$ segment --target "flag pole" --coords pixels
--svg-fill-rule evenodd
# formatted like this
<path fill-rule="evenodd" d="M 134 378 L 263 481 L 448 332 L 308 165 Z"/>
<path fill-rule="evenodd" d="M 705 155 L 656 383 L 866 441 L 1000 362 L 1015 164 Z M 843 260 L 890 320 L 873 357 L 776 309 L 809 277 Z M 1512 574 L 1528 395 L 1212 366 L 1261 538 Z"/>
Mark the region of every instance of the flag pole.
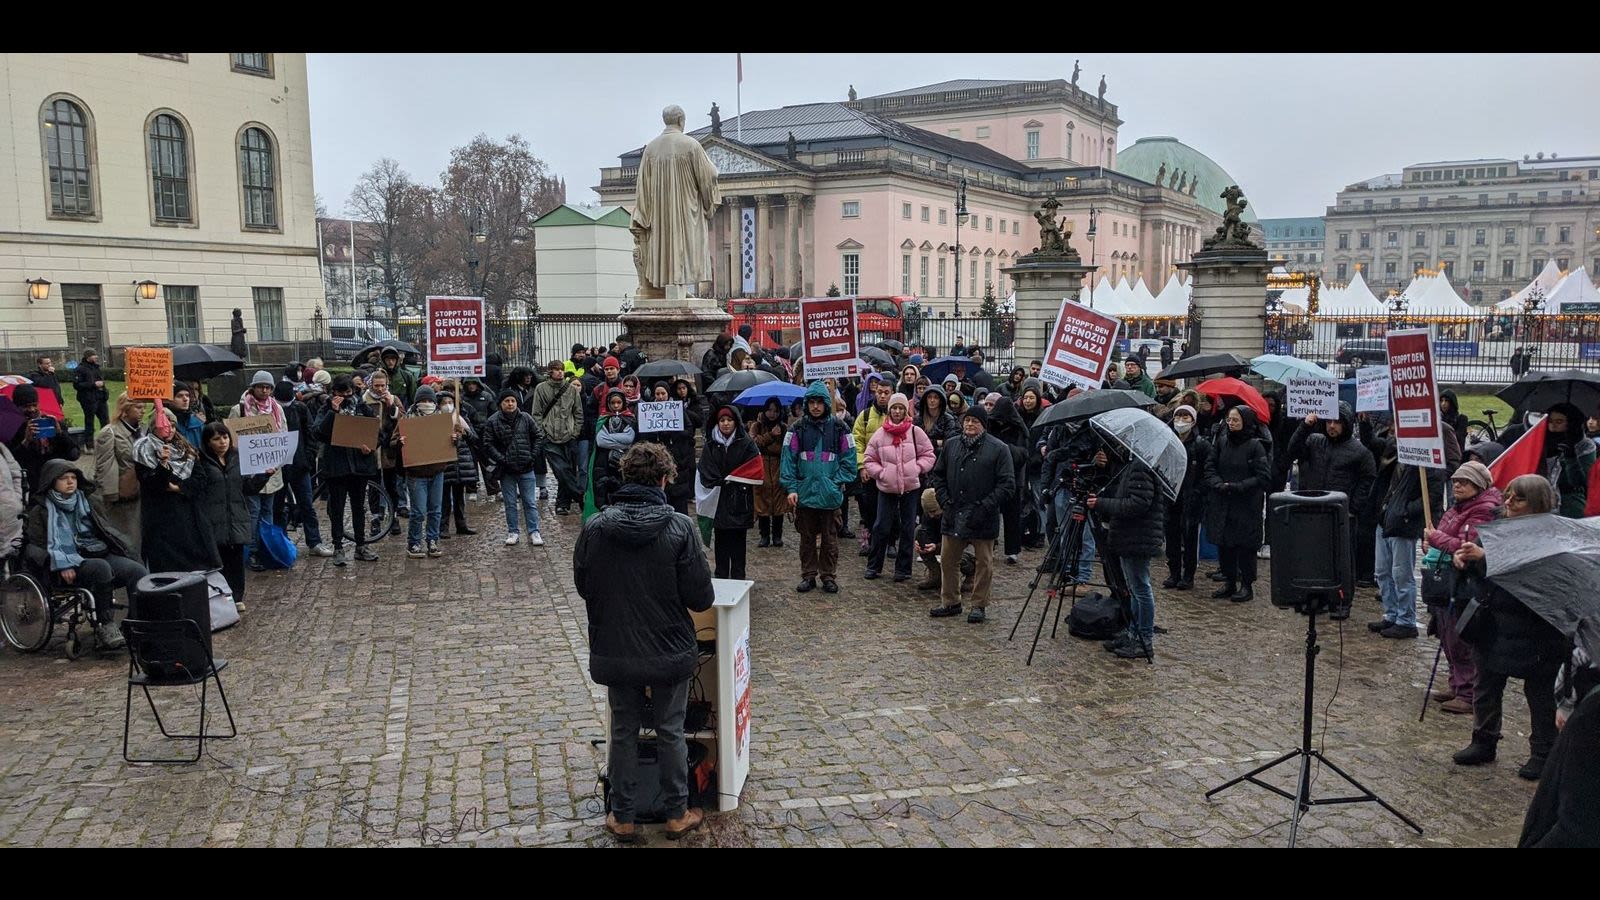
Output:
<path fill-rule="evenodd" d="M 736 87 L 736 130 L 737 140 L 742 143 L 742 54 L 736 53 L 736 72 L 737 76 Z"/>

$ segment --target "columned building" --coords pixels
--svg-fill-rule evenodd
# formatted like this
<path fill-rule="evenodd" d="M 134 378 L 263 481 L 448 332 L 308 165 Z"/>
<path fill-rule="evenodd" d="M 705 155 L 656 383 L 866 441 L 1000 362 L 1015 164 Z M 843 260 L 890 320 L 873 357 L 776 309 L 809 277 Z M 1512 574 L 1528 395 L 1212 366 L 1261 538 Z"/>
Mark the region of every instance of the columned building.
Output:
<path fill-rule="evenodd" d="M 1443 270 L 1473 304 L 1492 304 L 1523 288 L 1552 260 L 1562 272 L 1585 266 L 1590 274 L 1600 271 L 1600 157 L 1559 157 L 1540 153 L 1532 157 L 1423 163 L 1345 187 L 1326 210 L 1325 263 L 1327 276 L 1340 282 L 1352 277 L 1358 266 L 1373 289 L 1403 287 L 1418 269 Z"/>
<path fill-rule="evenodd" d="M 1221 221 L 1220 212 L 1172 180 L 1162 184 L 1117 170 L 1117 109 L 1063 80 L 1034 82 L 950 82 L 846 102 L 826 102 L 755 111 L 692 131 L 717 168 L 723 201 L 712 223 L 714 296 L 817 296 L 836 286 L 846 295 L 909 295 L 940 314 L 954 310 L 958 294 L 962 311 L 974 312 L 989 285 L 1002 300 L 1011 290 L 999 271 L 1039 245 L 1035 214 L 1046 197 L 1057 197 L 1076 248 L 1105 275 L 1160 284 L 1178 261 L 1187 259 Z M 603 169 L 597 190 L 606 206 L 633 207 L 641 147 L 621 155 L 618 166 Z M 967 218 L 957 234 L 957 195 L 964 180 Z M 1092 210 L 1096 235 L 1088 238 Z"/>
<path fill-rule="evenodd" d="M 292 53 L 0 53 L 0 92 L 9 102 L 0 147 L 0 348 L 73 354 L 94 347 L 120 366 L 121 346 L 199 341 L 229 344 L 232 310 L 241 310 L 251 344 L 280 345 L 314 338 L 314 313 L 323 301 L 315 218 L 305 56 Z"/>

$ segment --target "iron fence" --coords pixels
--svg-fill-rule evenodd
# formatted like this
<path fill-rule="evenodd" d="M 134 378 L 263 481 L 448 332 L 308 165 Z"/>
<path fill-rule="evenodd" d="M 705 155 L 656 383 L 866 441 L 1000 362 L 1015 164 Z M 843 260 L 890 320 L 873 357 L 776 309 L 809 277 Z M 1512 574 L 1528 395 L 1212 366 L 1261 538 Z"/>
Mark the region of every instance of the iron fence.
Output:
<path fill-rule="evenodd" d="M 1524 372 L 1572 369 L 1600 372 L 1600 314 L 1526 314 L 1489 311 L 1468 316 L 1434 317 L 1393 313 L 1386 317 L 1336 316 L 1300 316 L 1287 313 L 1268 313 L 1265 320 L 1265 352 L 1291 355 L 1341 371 L 1359 364 L 1385 361 L 1384 336 L 1391 329 L 1427 328 L 1431 333 L 1438 381 L 1449 384 L 1502 385 L 1516 380 Z"/>
<path fill-rule="evenodd" d="M 1016 325 L 1014 314 L 1003 314 L 991 317 L 974 316 L 954 317 L 921 317 L 909 316 L 903 320 L 903 341 L 908 345 L 921 343 L 933 358 L 951 353 L 958 341 L 970 352 L 974 347 L 983 349 L 986 367 L 991 373 L 1008 371 L 1016 363 L 1015 342 Z"/>

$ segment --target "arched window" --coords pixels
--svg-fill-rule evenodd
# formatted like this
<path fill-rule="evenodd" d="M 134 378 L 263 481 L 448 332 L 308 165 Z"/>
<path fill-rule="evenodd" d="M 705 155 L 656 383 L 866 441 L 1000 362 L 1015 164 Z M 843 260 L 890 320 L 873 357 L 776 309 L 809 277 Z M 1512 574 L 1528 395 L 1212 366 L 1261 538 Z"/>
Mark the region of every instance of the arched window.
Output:
<path fill-rule="evenodd" d="M 171 114 L 160 114 L 152 118 L 148 132 L 149 150 L 155 216 L 159 221 L 178 222 L 192 222 L 187 134 L 181 122 Z"/>
<path fill-rule="evenodd" d="M 71 100 L 60 98 L 47 103 L 43 111 L 41 125 L 45 147 L 52 215 L 93 217 L 95 211 L 92 186 L 90 124 L 83 108 Z"/>
<path fill-rule="evenodd" d="M 264 129 L 251 126 L 242 131 L 239 143 L 239 159 L 245 226 L 255 228 L 278 228 L 275 182 L 275 154 L 272 140 Z"/>

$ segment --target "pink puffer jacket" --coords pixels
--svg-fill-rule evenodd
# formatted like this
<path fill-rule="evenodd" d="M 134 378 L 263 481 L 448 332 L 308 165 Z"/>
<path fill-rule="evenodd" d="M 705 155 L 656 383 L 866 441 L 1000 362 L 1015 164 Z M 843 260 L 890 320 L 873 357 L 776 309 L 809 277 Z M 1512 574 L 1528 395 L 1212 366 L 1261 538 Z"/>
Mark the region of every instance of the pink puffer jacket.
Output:
<path fill-rule="evenodd" d="M 1437 527 L 1431 534 L 1429 545 L 1451 555 L 1467 541 L 1478 542 L 1476 526 L 1494 520 L 1504 500 L 1498 488 L 1490 487 L 1474 497 L 1447 510 L 1439 520 Z"/>
<path fill-rule="evenodd" d="M 892 434 L 886 429 L 880 427 L 872 436 L 867 445 L 865 461 L 865 470 L 880 492 L 899 495 L 919 491 L 921 476 L 931 470 L 936 459 L 932 441 L 920 426 L 912 425 L 897 447 L 894 443 Z"/>

